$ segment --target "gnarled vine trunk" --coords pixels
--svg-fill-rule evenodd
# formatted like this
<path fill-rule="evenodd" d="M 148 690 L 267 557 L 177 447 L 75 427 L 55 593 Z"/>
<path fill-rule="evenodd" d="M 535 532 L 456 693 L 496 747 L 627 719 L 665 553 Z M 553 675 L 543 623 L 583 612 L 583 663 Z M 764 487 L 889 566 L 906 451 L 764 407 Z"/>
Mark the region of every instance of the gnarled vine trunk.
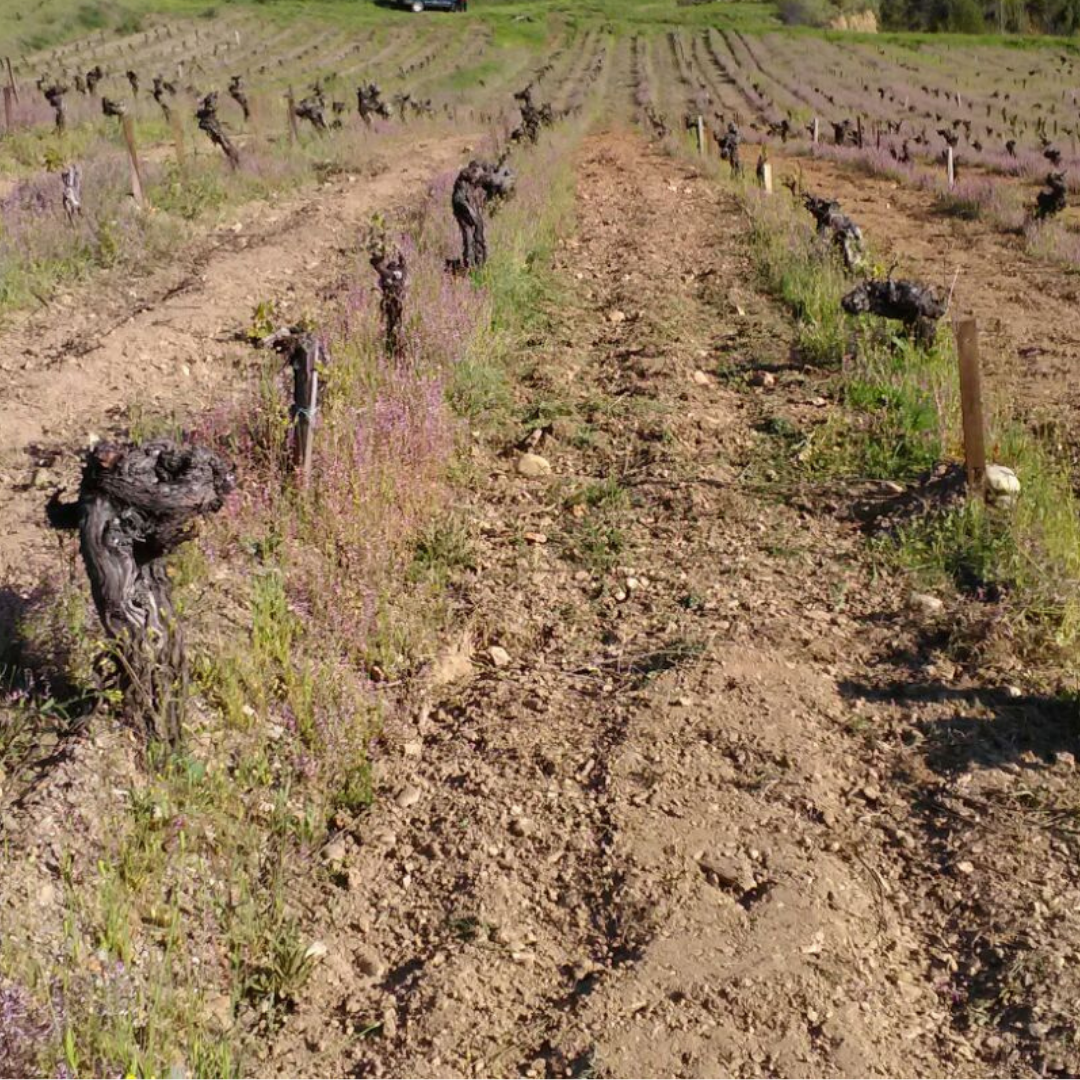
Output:
<path fill-rule="evenodd" d="M 191 536 L 198 516 L 218 511 L 235 482 L 230 465 L 216 454 L 202 447 L 182 447 L 168 440 L 157 440 L 138 447 L 100 443 L 87 454 L 77 504 L 81 554 L 89 577 L 94 603 L 107 637 L 113 642 L 119 684 L 128 711 L 144 723 L 151 740 L 176 745 L 181 739 L 187 679 L 183 636 L 173 607 L 165 557 Z"/>
<path fill-rule="evenodd" d="M 385 348 L 388 356 L 398 359 L 404 358 L 406 348 L 404 317 L 404 305 L 408 282 L 408 274 L 405 256 L 400 250 L 390 253 L 384 246 L 380 246 L 371 255 L 371 265 L 377 274 L 380 293 L 380 311 L 383 319 Z"/>
<path fill-rule="evenodd" d="M 939 319 L 943 317 L 948 305 L 933 288 L 909 281 L 889 278 L 864 282 L 843 297 L 841 303 L 844 311 L 850 314 L 872 314 L 901 322 L 909 331 L 913 331 L 917 342 L 926 348 L 933 344 Z"/>
<path fill-rule="evenodd" d="M 240 159 L 239 152 L 229 138 L 224 129 L 217 115 L 216 109 L 217 103 L 217 91 L 208 94 L 203 100 L 196 114 L 198 126 L 210 139 L 214 144 L 220 147 L 232 167 L 237 169 Z"/>

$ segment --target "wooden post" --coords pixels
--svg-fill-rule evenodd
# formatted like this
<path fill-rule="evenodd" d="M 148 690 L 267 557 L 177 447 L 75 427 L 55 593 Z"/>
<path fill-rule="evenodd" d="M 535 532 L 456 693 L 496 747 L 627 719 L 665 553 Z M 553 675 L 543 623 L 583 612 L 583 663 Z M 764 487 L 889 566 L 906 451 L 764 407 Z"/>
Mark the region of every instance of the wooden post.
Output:
<path fill-rule="evenodd" d="M 861 114 L 856 116 L 857 126 L 857 144 L 860 149 L 862 149 L 864 144 L 864 139 L 862 119 Z"/>
<path fill-rule="evenodd" d="M 296 433 L 296 455 L 302 483 L 305 487 L 310 483 L 314 440 L 314 428 L 318 404 L 318 371 L 315 362 L 316 356 L 312 354 L 309 378 L 307 384 L 309 392 L 308 404 L 297 414 Z"/>
<path fill-rule="evenodd" d="M 968 488 L 981 498 L 985 497 L 986 460 L 985 451 L 985 433 L 981 389 L 981 378 L 977 320 L 969 318 L 962 321 L 956 328 L 956 338 L 958 355 L 966 470 Z"/>
<path fill-rule="evenodd" d="M 819 125 L 819 119 L 816 115 L 813 119 L 812 142 L 815 147 L 818 143 L 820 130 Z"/>
<path fill-rule="evenodd" d="M 3 86 L 3 102 L 5 122 L 5 130 L 9 133 L 14 130 L 13 98 L 10 86 Z"/>
<path fill-rule="evenodd" d="M 5 57 L 5 61 L 9 87 L 13 98 L 17 105 L 19 102 L 19 95 L 17 85 L 13 74 L 13 70 L 10 57 Z"/>
<path fill-rule="evenodd" d="M 122 118 L 122 129 L 128 153 L 131 177 L 132 194 L 138 207 L 143 207 L 147 206 L 142 182 L 141 171 L 138 159 L 135 138 L 133 117 L 125 114 Z"/>
<path fill-rule="evenodd" d="M 177 164 L 182 171 L 186 169 L 186 151 L 183 124 L 178 111 L 173 109 L 169 117 L 175 149 Z"/>
<path fill-rule="evenodd" d="M 290 143 L 295 143 L 298 138 L 298 134 L 297 119 L 295 109 L 295 99 L 291 85 L 286 92 L 287 115 L 288 117 Z"/>
<path fill-rule="evenodd" d="M 698 149 L 699 155 L 704 155 L 706 147 L 705 140 L 705 126 L 703 116 L 698 115 L 696 121 L 696 126 Z"/>
<path fill-rule="evenodd" d="M 955 162 L 953 149 L 951 146 L 947 148 L 947 158 L 946 162 L 948 187 L 952 188 L 955 183 Z"/>
<path fill-rule="evenodd" d="M 773 194 L 773 176 L 771 163 L 765 162 L 762 166 L 762 171 L 761 175 L 763 192 L 770 195 Z"/>

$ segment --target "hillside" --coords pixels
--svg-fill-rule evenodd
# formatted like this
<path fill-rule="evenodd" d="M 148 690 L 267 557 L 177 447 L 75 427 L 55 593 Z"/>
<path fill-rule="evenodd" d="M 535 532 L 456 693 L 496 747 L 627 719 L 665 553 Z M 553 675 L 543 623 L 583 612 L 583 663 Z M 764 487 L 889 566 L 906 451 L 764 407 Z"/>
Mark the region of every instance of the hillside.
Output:
<path fill-rule="evenodd" d="M 1076 504 L 1080 234 L 1076 59 L 1059 41 L 825 32 L 785 26 L 772 5 L 745 2 L 473 0 L 467 14 L 418 14 L 347 2 L 196 5 L 129 0 L 66 19 L 48 1 L 1 23 L 14 83 L 0 154 L 0 820 L 0 1076 L 1072 1076 L 1080 1070 L 1074 1018 L 1080 948 L 1076 692 L 1080 618 L 1080 523 Z M 978 334 L 981 422 L 957 375 L 969 319 Z M 976 429 L 992 469 L 974 476 Z"/>

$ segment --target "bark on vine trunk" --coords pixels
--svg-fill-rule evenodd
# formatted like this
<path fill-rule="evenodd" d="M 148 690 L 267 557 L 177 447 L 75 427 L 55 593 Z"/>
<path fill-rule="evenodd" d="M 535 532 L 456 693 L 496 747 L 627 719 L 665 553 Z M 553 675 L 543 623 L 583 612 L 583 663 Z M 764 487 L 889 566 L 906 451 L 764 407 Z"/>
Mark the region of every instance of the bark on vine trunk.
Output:
<path fill-rule="evenodd" d="M 238 168 L 240 160 L 239 153 L 225 131 L 217 115 L 217 91 L 208 94 L 202 101 L 196 115 L 199 128 L 209 137 L 211 141 L 221 149 L 232 167 Z"/>
<path fill-rule="evenodd" d="M 378 276 L 378 284 L 380 291 L 380 309 L 383 320 L 385 349 L 388 356 L 398 359 L 404 358 L 406 350 L 404 307 L 408 281 L 408 274 L 405 256 L 399 249 L 391 254 L 384 247 L 372 253 L 371 264 Z"/>
<path fill-rule="evenodd" d="M 118 681 L 128 712 L 143 723 L 151 740 L 175 746 L 181 739 L 187 675 L 183 636 L 172 604 L 170 583 L 164 558 L 192 535 L 197 517 L 218 511 L 235 482 L 231 466 L 216 454 L 202 447 L 182 447 L 166 439 L 139 446 L 97 445 L 86 456 L 76 508 L 81 552 L 90 581 L 94 603 L 107 637 L 113 642 Z M 56 525 L 71 525 L 57 511 L 54 503 L 51 516 Z"/>
<path fill-rule="evenodd" d="M 917 342 L 924 347 L 932 346 L 936 335 L 937 323 L 946 313 L 947 303 L 933 288 L 910 281 L 890 278 L 885 280 L 873 280 L 862 283 L 842 298 L 841 304 L 844 311 L 850 314 L 873 314 L 902 323 L 909 331 L 913 332 Z"/>

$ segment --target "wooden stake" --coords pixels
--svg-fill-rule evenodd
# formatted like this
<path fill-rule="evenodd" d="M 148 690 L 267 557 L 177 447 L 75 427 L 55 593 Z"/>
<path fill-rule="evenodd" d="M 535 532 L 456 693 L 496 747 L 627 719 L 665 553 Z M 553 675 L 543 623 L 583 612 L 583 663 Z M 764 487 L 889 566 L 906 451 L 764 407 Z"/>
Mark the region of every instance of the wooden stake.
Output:
<path fill-rule="evenodd" d="M 705 126 L 703 117 L 698 115 L 696 121 L 696 126 L 698 149 L 699 155 L 704 155 L 706 150 L 705 137 Z"/>
<path fill-rule="evenodd" d="M 861 114 L 856 117 L 857 123 L 857 145 L 861 150 L 864 144 L 864 140 L 862 119 Z"/>
<path fill-rule="evenodd" d="M 773 192 L 773 176 L 771 163 L 765 162 L 762 166 L 762 187 L 765 193 L 771 195 Z"/>
<path fill-rule="evenodd" d="M 19 104 L 19 95 L 17 85 L 14 78 L 10 57 L 5 57 L 5 61 L 9 88 L 16 104 Z"/>
<path fill-rule="evenodd" d="M 318 404 L 318 371 L 313 364 L 310 377 L 310 401 L 305 411 L 298 416 L 297 429 L 298 464 L 300 469 L 302 483 L 305 487 L 310 483 L 314 440 L 313 434 Z"/>
<path fill-rule="evenodd" d="M 286 95 L 287 113 L 289 125 L 289 137 L 291 143 L 295 143 L 298 138 L 298 132 L 297 119 L 295 111 L 295 99 L 291 85 L 287 91 Z"/>
<path fill-rule="evenodd" d="M 947 162 L 946 160 L 948 186 L 951 188 L 955 185 L 955 164 L 953 148 L 947 146 Z"/>
<path fill-rule="evenodd" d="M 122 129 L 128 153 L 131 177 L 132 194 L 138 207 L 145 207 L 147 203 L 145 198 L 140 167 L 137 154 L 133 118 L 129 115 L 124 115 L 122 119 Z"/>
<path fill-rule="evenodd" d="M 955 328 L 958 354 L 966 470 L 969 491 L 985 498 L 986 459 L 985 450 L 985 431 L 982 401 L 979 345 L 976 319 L 965 319 Z"/>
<path fill-rule="evenodd" d="M 5 121 L 5 130 L 10 133 L 14 130 L 13 103 L 13 98 L 10 86 L 3 86 L 3 101 Z"/>
<path fill-rule="evenodd" d="M 170 123 L 175 149 L 177 164 L 182 171 L 186 169 L 187 160 L 183 124 L 178 111 L 174 109 L 170 115 Z"/>
<path fill-rule="evenodd" d="M 817 145 L 819 140 L 819 120 L 816 115 L 813 119 L 812 141 L 813 145 Z"/>

